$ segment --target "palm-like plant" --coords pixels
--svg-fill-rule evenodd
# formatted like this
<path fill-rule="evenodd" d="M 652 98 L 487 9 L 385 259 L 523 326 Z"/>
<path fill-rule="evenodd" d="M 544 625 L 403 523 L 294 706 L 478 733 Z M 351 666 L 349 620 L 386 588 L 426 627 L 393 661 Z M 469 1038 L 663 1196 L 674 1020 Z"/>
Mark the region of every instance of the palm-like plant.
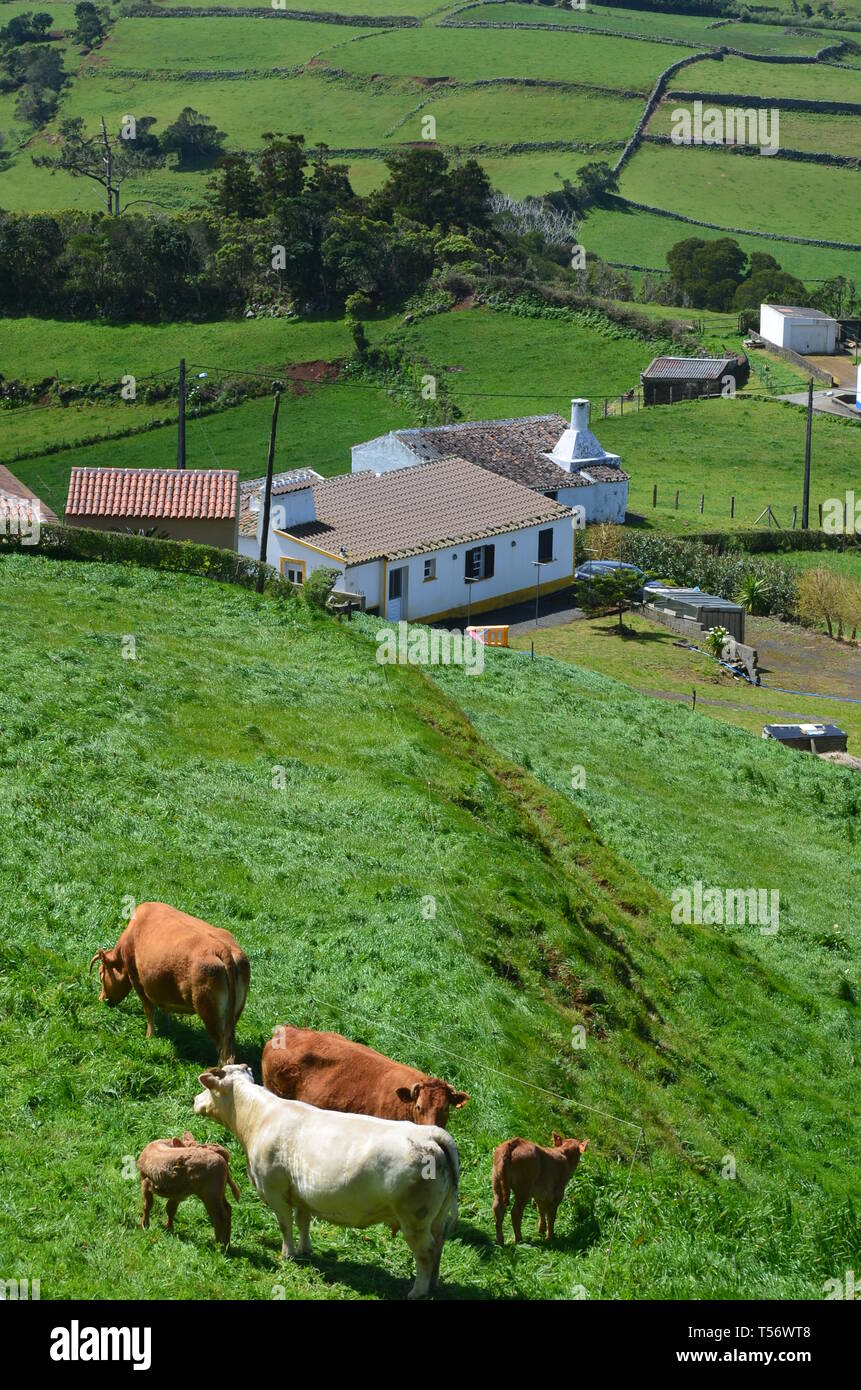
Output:
<path fill-rule="evenodd" d="M 766 612 L 769 589 L 767 582 L 752 571 L 748 571 L 743 575 L 736 595 L 736 599 L 749 615 L 759 615 Z"/>

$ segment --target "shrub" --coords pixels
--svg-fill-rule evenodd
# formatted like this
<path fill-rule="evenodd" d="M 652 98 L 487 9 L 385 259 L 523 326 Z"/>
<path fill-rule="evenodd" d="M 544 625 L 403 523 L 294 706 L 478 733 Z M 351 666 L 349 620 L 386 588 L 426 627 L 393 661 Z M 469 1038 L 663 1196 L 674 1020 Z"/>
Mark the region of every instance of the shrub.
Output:
<path fill-rule="evenodd" d="M 325 608 L 337 580 L 342 573 L 334 568 L 322 567 L 313 571 L 307 578 L 302 591 L 306 602 L 313 607 L 320 608 Z"/>

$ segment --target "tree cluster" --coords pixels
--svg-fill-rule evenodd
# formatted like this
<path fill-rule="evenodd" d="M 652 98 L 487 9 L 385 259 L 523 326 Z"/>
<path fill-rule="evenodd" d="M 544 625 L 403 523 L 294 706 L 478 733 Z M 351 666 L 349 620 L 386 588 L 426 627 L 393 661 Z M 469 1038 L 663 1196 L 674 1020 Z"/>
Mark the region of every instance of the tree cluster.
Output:
<path fill-rule="evenodd" d="M 782 269 L 776 259 L 769 254 L 757 252 L 748 255 L 733 238 L 723 237 L 711 240 L 692 236 L 675 244 L 667 253 L 667 261 L 673 281 L 667 292 L 674 296 L 674 301 L 685 306 L 716 311 L 739 310 L 756 307 L 762 302 L 803 303 L 808 294 L 802 282 Z"/>

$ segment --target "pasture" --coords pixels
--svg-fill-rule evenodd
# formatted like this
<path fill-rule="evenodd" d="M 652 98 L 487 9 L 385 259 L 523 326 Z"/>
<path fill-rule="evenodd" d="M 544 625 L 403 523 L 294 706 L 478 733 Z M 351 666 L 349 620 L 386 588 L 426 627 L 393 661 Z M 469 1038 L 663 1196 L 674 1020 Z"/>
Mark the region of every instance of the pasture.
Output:
<path fill-rule="evenodd" d="M 780 148 L 820 152 L 843 156 L 857 157 L 858 145 L 855 129 L 856 118 L 848 115 L 835 115 L 782 109 L 779 118 Z M 692 110 L 690 101 L 678 102 L 673 98 L 661 104 L 650 121 L 648 131 L 649 135 L 670 135 L 674 125 L 672 113 L 675 109 Z"/>
<path fill-rule="evenodd" d="M 25 888 L 9 902 L 2 947 L 4 1250 L 16 1276 L 41 1278 L 42 1297 L 401 1297 L 411 1268 L 405 1244 L 380 1227 L 361 1233 L 314 1222 L 312 1259 L 281 1265 L 275 1220 L 250 1191 L 236 1141 L 190 1113 L 210 1047 L 197 1021 L 160 1018 L 149 1043 L 135 1002 L 106 1009 L 85 966 L 95 947 L 116 940 L 124 895 L 173 901 L 233 930 L 251 958 L 252 990 L 239 1030 L 240 1056 L 259 1072 L 260 1047 L 279 1021 L 331 1027 L 453 1080 L 473 1097 L 452 1125 L 462 1158 L 460 1227 L 443 1252 L 441 1297 L 592 1297 L 821 1296 L 822 1282 L 857 1259 L 847 1048 L 852 1015 L 845 954 L 853 928 L 831 896 L 845 890 L 845 844 L 858 832 L 847 772 L 803 763 L 684 710 L 659 711 L 678 757 L 655 759 L 655 707 L 614 682 L 561 664 L 493 653 L 481 680 L 444 675 L 445 694 L 416 670 L 376 664 L 372 621 L 341 628 L 290 600 L 281 604 L 198 580 L 98 563 L 85 566 L 22 555 L 0 559 L 6 634 L 0 664 L 3 774 L 0 815 L 11 868 Z M 138 1229 L 139 1187 L 130 1160 L 147 1140 L 185 1130 L 227 1143 L 244 1198 L 234 1207 L 232 1251 L 222 1255 L 198 1203 L 181 1207 L 175 1235 Z M 494 1248 L 490 1210 L 490 1152 L 500 1138 L 520 1131 L 546 1138 L 559 1126 L 591 1142 L 560 1213 L 555 1249 L 539 1248 L 530 1215 L 523 1247 Z M 582 810 L 662 882 L 683 843 L 686 873 L 728 883 L 764 876 L 787 892 L 786 929 L 776 938 L 671 923 L 667 898 L 594 834 Z M 685 791 L 723 811 L 720 836 L 682 809 Z M 581 804 L 565 789 L 568 763 L 586 758 L 591 783 Z M 799 861 L 776 852 L 783 821 L 804 828 Z M 633 1157 L 639 1124 L 645 1126 L 651 1165 Z M 738 1181 L 719 1177 L 727 1150 L 737 1158 Z M 136 634 L 136 661 L 122 660 L 122 634 Z M 514 745 L 537 777 L 492 746 Z M 622 783 L 615 740 L 631 744 Z M 802 873 L 826 886 L 813 906 Z M 572 1026 L 585 1025 L 586 1048 L 571 1048 Z M 273 765 L 285 768 L 285 790 L 273 789 Z"/>

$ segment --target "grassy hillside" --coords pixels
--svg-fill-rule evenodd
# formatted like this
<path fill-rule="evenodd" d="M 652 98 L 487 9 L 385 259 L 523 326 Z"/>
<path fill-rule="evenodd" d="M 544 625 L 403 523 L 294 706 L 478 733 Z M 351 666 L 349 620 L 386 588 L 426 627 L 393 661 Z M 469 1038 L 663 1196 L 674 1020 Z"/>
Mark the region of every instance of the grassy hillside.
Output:
<path fill-rule="evenodd" d="M 215 1135 L 190 1109 L 210 1047 L 196 1022 L 162 1019 L 148 1044 L 138 1006 L 103 1007 L 85 961 L 120 930 L 123 899 L 165 898 L 233 929 L 252 958 L 252 991 L 239 1031 L 240 1055 L 254 1066 L 271 1027 L 282 1020 L 333 1027 L 457 1080 L 473 1097 L 454 1125 L 463 1160 L 460 1229 L 443 1256 L 441 1297 L 590 1297 L 821 1296 L 822 1282 L 857 1259 L 852 1206 L 850 1052 L 844 950 L 853 926 L 833 903 L 858 826 L 847 774 L 823 767 L 787 783 L 774 755 L 727 729 L 711 744 L 683 710 L 659 714 L 610 682 L 504 653 L 481 679 L 446 681 L 473 718 L 547 777 L 543 783 L 493 750 L 437 687 L 412 668 L 380 668 L 360 624 L 341 628 L 301 607 L 170 575 L 20 556 L 0 560 L 5 633 L 0 662 L 0 822 L 10 870 L 23 889 L 8 900 L 2 951 L 2 1243 L 13 1274 L 41 1277 L 43 1297 L 270 1297 L 276 1283 L 291 1297 L 400 1296 L 410 1270 L 407 1249 L 386 1230 L 355 1233 L 315 1223 L 313 1260 L 279 1266 L 275 1221 L 250 1192 L 235 1141 L 232 1164 L 243 1191 L 229 1256 L 217 1252 L 201 1208 L 182 1207 L 176 1237 L 137 1230 L 139 1191 L 122 1166 L 149 1139 L 185 1129 Z M 588 816 L 662 881 L 672 828 L 677 866 L 731 883 L 764 872 L 792 880 L 785 941 L 671 925 L 667 901 L 602 844 L 565 787 L 564 762 L 589 765 Z M 547 1138 L 553 1125 L 593 1140 L 560 1216 L 557 1248 L 492 1246 L 489 1177 L 492 1145 L 515 1131 Z M 722 838 L 707 837 L 661 794 L 673 775 L 658 738 L 669 727 L 674 738 L 676 799 L 711 786 L 723 794 Z M 809 872 L 823 889 L 818 915 L 841 930 L 821 945 L 807 920 Z M 790 821 L 805 834 L 793 866 L 774 859 L 779 828 Z M 636 1154 L 638 1123 L 646 1129 L 652 1169 Z M 758 824 L 753 851 L 733 814 Z M 137 660 L 122 660 L 122 635 L 135 634 Z M 573 1025 L 585 1025 L 586 1048 L 571 1048 Z M 738 1165 L 734 1181 L 719 1176 L 730 1152 Z M 766 795 L 775 830 L 761 834 Z M 284 768 L 286 790 L 273 789 L 273 768 Z"/>

